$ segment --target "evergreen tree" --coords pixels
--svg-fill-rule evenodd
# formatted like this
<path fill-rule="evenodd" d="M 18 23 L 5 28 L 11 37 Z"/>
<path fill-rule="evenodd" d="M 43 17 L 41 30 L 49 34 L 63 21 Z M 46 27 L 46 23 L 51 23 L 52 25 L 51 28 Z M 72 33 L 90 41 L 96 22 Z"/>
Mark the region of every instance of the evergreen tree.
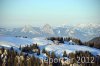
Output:
<path fill-rule="evenodd" d="M 67 57 L 66 51 L 64 51 L 63 56 L 63 57 Z"/>
<path fill-rule="evenodd" d="M 56 56 L 54 52 L 51 53 L 51 58 L 54 58 L 52 59 L 56 58 Z"/>
<path fill-rule="evenodd" d="M 20 44 L 19 50 L 21 50 L 22 49 Z"/>
<path fill-rule="evenodd" d="M 40 55 L 40 49 L 38 49 L 37 55 Z"/>
<path fill-rule="evenodd" d="M 45 48 L 44 50 L 43 48 L 42 53 L 46 53 Z"/>

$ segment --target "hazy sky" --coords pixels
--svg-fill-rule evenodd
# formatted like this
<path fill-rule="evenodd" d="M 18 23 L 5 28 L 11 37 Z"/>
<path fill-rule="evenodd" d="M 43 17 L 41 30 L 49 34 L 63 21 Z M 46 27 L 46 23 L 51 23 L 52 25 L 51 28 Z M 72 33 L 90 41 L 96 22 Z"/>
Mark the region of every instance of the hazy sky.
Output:
<path fill-rule="evenodd" d="M 100 21 L 100 0 L 0 0 L 0 27 L 17 27 L 29 24 L 29 25 L 38 26 L 45 24 L 49 24 L 54 26 L 64 24 L 71 24 L 88 23 L 99 23 Z"/>

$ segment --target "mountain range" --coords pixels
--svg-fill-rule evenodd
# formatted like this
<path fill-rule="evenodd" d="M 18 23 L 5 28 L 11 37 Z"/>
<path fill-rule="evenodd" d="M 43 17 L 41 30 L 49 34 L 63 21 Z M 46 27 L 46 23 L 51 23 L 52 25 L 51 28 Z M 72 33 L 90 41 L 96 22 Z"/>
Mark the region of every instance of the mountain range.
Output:
<path fill-rule="evenodd" d="M 92 24 L 80 24 L 68 26 L 69 25 L 58 26 L 54 27 L 49 25 L 50 24 L 45 24 L 44 26 L 40 27 L 34 27 L 30 25 L 26 25 L 23 27 L 9 29 L 5 28 L 3 28 L 1 26 L 0 31 L 0 35 L 15 36 L 22 36 L 31 38 L 36 37 L 50 37 L 54 36 L 65 37 L 71 37 L 81 39 L 83 41 L 88 41 L 96 37 L 99 37 L 100 35 L 100 24 L 94 24 L 90 23 Z"/>

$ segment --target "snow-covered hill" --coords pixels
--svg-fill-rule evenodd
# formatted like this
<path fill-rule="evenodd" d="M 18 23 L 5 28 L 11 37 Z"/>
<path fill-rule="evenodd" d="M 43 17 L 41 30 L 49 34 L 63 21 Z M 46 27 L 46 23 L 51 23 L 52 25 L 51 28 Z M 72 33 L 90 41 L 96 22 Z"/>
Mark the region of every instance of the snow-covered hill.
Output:
<path fill-rule="evenodd" d="M 56 44 L 54 43 L 50 40 L 48 40 L 42 37 L 38 37 L 31 39 L 27 38 L 13 37 L 4 36 L 0 36 L 0 47 L 4 46 L 5 47 L 12 47 L 19 48 L 21 44 L 21 46 L 23 46 L 32 44 L 36 44 L 40 47 L 41 51 L 45 48 L 45 50 L 50 51 L 50 52 L 54 51 L 56 55 L 62 56 L 63 52 L 66 51 L 68 53 L 74 52 L 73 53 L 76 51 L 88 51 L 95 55 L 96 55 L 100 54 L 100 49 L 92 48 L 87 46 L 77 45 L 74 44 L 73 46 L 72 43 L 74 42 L 70 41 L 63 44 Z"/>
<path fill-rule="evenodd" d="M 99 37 L 100 35 L 100 24 L 82 24 L 67 26 L 67 25 L 56 27 L 58 26 L 54 27 L 53 27 L 48 24 L 47 24 L 42 27 L 35 27 L 28 25 L 27 27 L 27 25 L 21 28 L 14 28 L 9 30 L 1 27 L 0 30 L 0 35 L 16 36 L 25 36 L 30 38 L 37 37 L 46 37 L 55 36 L 70 37 L 81 39 L 83 41 L 88 41 L 95 37 Z"/>
<path fill-rule="evenodd" d="M 49 45 L 44 48 L 48 51 L 52 51 L 51 52 L 53 51 L 57 54 L 55 55 L 63 56 L 63 53 L 65 50 L 67 54 L 72 53 L 72 52 L 75 53 L 75 51 L 89 51 L 90 52 L 94 55 L 98 55 L 100 52 L 100 50 L 98 49 L 85 46 L 75 45 L 63 44 L 59 45 L 51 44 L 53 45 Z"/>
<path fill-rule="evenodd" d="M 19 47 L 20 45 L 23 46 L 28 44 L 32 44 L 33 40 L 32 42 L 32 39 L 24 38 L 19 37 L 21 38 L 17 37 L 19 38 L 16 37 L 12 37 L 4 36 L 0 36 L 0 46 L 5 46 L 10 47 L 14 46 L 12 47 Z"/>
<path fill-rule="evenodd" d="M 49 44 L 53 44 L 53 42 L 49 40 L 46 40 L 46 39 L 42 37 L 38 37 L 30 39 L 30 38 L 16 37 L 2 36 L 0 36 L 0 46 L 10 47 L 14 46 L 12 47 L 19 47 L 20 45 L 23 46 L 33 44 L 38 44 L 40 46 L 48 45 Z"/>

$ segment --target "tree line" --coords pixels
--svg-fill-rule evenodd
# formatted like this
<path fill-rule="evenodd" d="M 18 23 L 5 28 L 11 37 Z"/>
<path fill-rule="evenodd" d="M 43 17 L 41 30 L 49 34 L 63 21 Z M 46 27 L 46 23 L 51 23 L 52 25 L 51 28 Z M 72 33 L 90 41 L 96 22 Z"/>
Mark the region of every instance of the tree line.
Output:
<path fill-rule="evenodd" d="M 60 42 L 58 43 L 64 43 L 65 41 L 69 42 L 71 39 L 75 44 L 79 45 L 83 45 L 96 48 L 100 49 L 100 44 L 99 44 L 95 42 L 83 42 L 79 39 L 70 37 L 48 37 L 47 40 L 51 40 L 52 41 L 56 40 Z"/>

